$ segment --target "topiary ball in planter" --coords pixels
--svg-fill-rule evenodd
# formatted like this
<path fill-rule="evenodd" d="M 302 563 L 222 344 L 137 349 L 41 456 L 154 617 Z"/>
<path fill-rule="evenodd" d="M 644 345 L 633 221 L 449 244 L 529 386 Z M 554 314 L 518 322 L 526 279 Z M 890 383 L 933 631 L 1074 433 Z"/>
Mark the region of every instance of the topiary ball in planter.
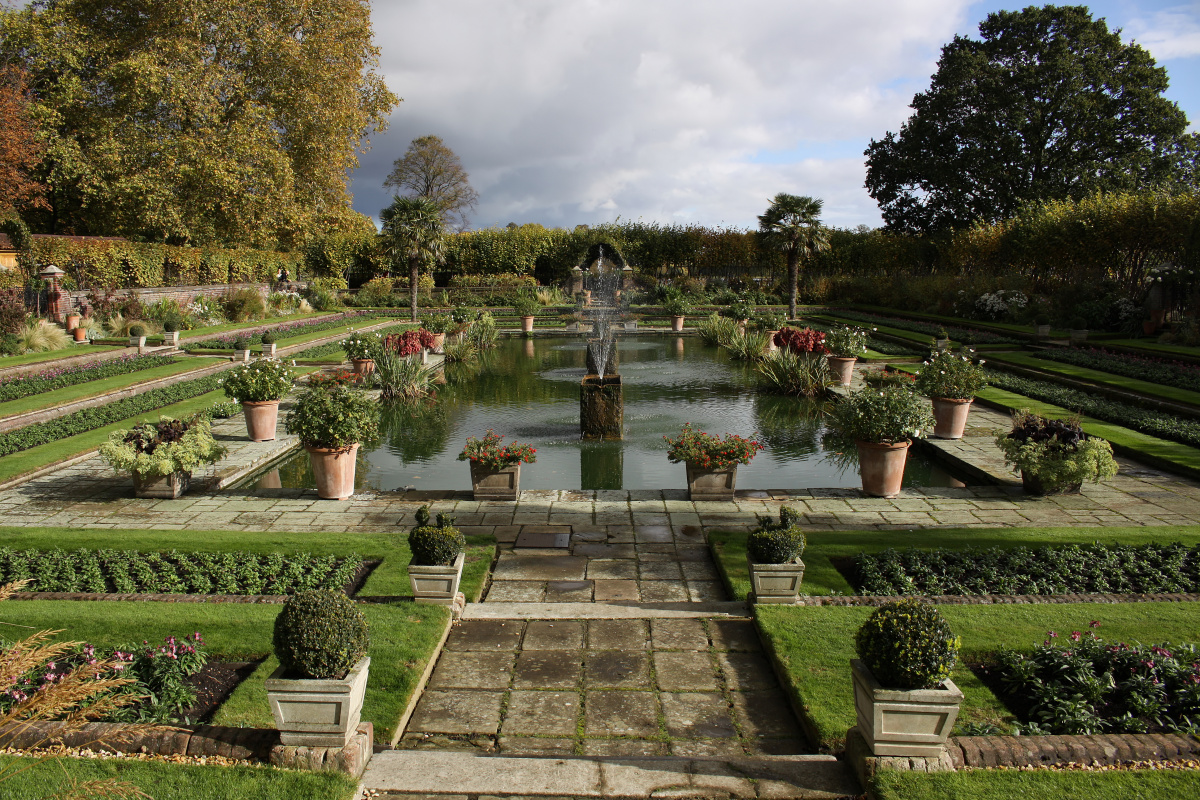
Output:
<path fill-rule="evenodd" d="M 146 335 L 146 328 L 138 323 L 129 327 L 129 335 L 132 337 L 140 337 Z"/>
<path fill-rule="evenodd" d="M 409 534 L 408 541 L 412 556 L 411 564 L 421 566 L 451 566 L 465 547 L 465 536 L 454 526 L 435 526 L 423 525 L 413 529 Z"/>
<path fill-rule="evenodd" d="M 935 606 L 911 598 L 888 603 L 876 609 L 855 635 L 855 644 L 858 655 L 882 686 L 889 689 L 907 690 L 936 688 L 949 677 L 957 661 L 960 642 Z"/>
<path fill-rule="evenodd" d="M 165 333 L 173 333 L 178 331 L 179 327 L 178 323 L 174 319 L 169 319 L 163 322 L 163 329 Z"/>
<path fill-rule="evenodd" d="M 272 331 L 267 331 L 262 334 L 261 339 L 262 344 L 267 345 L 276 343 L 276 336 Z"/>
<path fill-rule="evenodd" d="M 784 564 L 791 563 L 802 555 L 806 545 L 806 537 L 800 529 L 795 527 L 775 528 L 755 531 L 749 535 L 747 543 L 747 553 L 753 562 L 763 564 Z"/>
<path fill-rule="evenodd" d="M 249 340 L 243 337 L 239 337 L 234 340 L 234 344 L 233 346 L 235 350 L 248 350 L 250 346 Z"/>
<path fill-rule="evenodd" d="M 366 619 L 353 601 L 342 592 L 330 590 L 312 590 L 297 593 L 288 599 L 275 621 L 273 641 L 275 653 L 284 669 L 295 676 L 318 679 L 340 679 L 366 654 L 369 643 Z"/>

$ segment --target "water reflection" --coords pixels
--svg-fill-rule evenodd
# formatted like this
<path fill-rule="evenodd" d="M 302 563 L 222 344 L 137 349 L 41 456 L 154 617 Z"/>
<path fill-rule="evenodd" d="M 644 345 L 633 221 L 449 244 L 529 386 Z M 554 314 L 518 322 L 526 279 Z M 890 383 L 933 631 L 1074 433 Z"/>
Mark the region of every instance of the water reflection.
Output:
<path fill-rule="evenodd" d="M 360 450 L 359 489 L 470 489 L 468 466 L 456 459 L 467 436 L 481 436 L 489 429 L 537 447 L 538 461 L 522 470 L 522 489 L 685 488 L 684 466 L 667 462 L 664 436 L 677 434 L 686 421 L 708 432 L 759 436 L 768 447 L 749 465 L 739 468 L 738 488 L 776 489 L 859 486 L 856 464 L 840 462 L 822 447 L 822 403 L 757 393 L 752 366 L 730 360 L 720 349 L 705 347 L 697 338 L 634 336 L 619 339 L 625 388 L 624 441 L 583 442 L 579 434 L 579 383 L 584 373 L 585 349 L 583 338 L 506 339 L 477 362 L 446 365 L 446 383 L 435 402 L 384 409 L 380 443 Z M 911 454 L 905 485 L 946 484 L 949 476 L 935 476 L 930 464 L 917 453 Z M 279 471 L 283 486 L 312 486 L 304 454 Z"/>

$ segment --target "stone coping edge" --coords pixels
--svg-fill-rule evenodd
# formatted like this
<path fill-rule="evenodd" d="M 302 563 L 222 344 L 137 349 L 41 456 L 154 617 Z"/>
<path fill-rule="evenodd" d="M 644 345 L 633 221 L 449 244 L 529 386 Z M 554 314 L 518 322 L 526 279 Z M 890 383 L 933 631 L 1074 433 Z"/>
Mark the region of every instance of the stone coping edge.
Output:
<path fill-rule="evenodd" d="M 0 729 L 0 746 L 26 750 L 60 744 L 69 749 L 86 749 L 98 752 L 159 755 L 214 756 L 243 761 L 258 761 L 289 769 L 340 771 L 358 778 L 373 754 L 373 723 L 361 723 L 350 742 L 343 748 L 281 746 L 278 730 L 206 725 L 166 726 L 139 732 L 136 727 L 118 723 L 89 723 L 69 732 L 64 722 L 31 721 L 11 724 Z"/>

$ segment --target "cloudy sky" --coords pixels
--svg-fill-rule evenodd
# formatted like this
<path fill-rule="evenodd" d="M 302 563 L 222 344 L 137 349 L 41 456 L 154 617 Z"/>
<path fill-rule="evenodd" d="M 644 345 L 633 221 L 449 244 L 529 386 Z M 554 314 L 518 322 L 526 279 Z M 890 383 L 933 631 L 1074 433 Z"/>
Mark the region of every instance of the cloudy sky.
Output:
<path fill-rule="evenodd" d="M 480 198 L 471 227 L 537 222 L 549 227 L 626 220 L 754 227 L 771 196 L 781 191 L 823 198 L 825 223 L 837 226 L 880 225 L 878 209 L 864 189 L 863 151 L 869 142 L 904 123 L 914 94 L 927 88 L 942 46 L 958 33 L 978 38 L 978 23 L 992 11 L 1024 7 L 1029 2 L 943 0 L 577 0 L 373 0 L 373 22 L 387 84 L 404 100 L 393 113 L 389 131 L 375 136 L 352 180 L 356 209 L 374 217 L 391 199 L 381 182 L 413 137 L 439 135 L 460 157 Z M 1149 49 L 1171 78 L 1169 97 L 1182 107 L 1195 129 L 1200 119 L 1200 3 L 1107 0 L 1090 4 L 1093 13 Z"/>

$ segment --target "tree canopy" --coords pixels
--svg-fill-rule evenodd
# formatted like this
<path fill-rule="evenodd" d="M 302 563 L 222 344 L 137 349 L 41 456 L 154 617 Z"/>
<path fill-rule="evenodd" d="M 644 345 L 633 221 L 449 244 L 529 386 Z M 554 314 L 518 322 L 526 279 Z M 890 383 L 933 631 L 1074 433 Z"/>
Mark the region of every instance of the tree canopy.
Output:
<path fill-rule="evenodd" d="M 430 199 L 419 197 L 396 197 L 391 205 L 381 211 L 381 239 L 390 263 L 396 265 L 407 263 L 410 274 L 410 303 L 411 319 L 416 322 L 419 280 L 422 267 L 431 267 L 444 259 L 444 232 L 441 209 Z"/>
<path fill-rule="evenodd" d="M 398 194 L 431 200 L 440 209 L 444 225 L 465 229 L 468 222 L 468 214 L 478 202 L 478 195 L 469 183 L 468 175 L 456 154 L 437 136 L 430 135 L 414 139 L 403 156 L 395 160 L 392 171 L 384 181 L 384 187 L 395 189 Z"/>
<path fill-rule="evenodd" d="M 352 223 L 346 182 L 369 129 L 382 129 L 397 100 L 374 71 L 379 53 L 371 42 L 369 4 L 363 0 L 246 0 L 236 3 L 197 3 L 186 0 L 39 0 L 26 8 L 0 10 L 0 60 L 25 67 L 30 76 L 31 108 L 44 147 L 43 174 L 49 188 L 50 211 L 29 218 L 35 229 L 84 234 L 120 234 L 155 241 L 189 244 L 220 243 L 296 248 L 315 232 Z"/>
<path fill-rule="evenodd" d="M 0 174 L 0 214 L 24 208 L 46 208 L 45 186 L 32 175 L 41 160 L 41 152 L 35 138 L 36 128 L 30 115 L 26 73 L 18 67 L 11 66 L 0 69 L 0 121 Z"/>
<path fill-rule="evenodd" d="M 1083 6 L 1030 7 L 1021 11 L 991 13 L 980 26 L 980 40 L 959 36 L 944 47 L 930 89 L 913 97 L 913 114 L 897 134 L 890 132 L 867 148 L 867 189 L 880 206 L 887 225 L 896 230 L 925 231 L 1011 217 L 1027 202 L 1081 198 L 1096 190 L 1194 183 L 1198 137 L 1184 134 L 1188 121 L 1177 105 L 1161 96 L 1168 85 L 1167 74 L 1140 45 L 1125 42 Z"/>

